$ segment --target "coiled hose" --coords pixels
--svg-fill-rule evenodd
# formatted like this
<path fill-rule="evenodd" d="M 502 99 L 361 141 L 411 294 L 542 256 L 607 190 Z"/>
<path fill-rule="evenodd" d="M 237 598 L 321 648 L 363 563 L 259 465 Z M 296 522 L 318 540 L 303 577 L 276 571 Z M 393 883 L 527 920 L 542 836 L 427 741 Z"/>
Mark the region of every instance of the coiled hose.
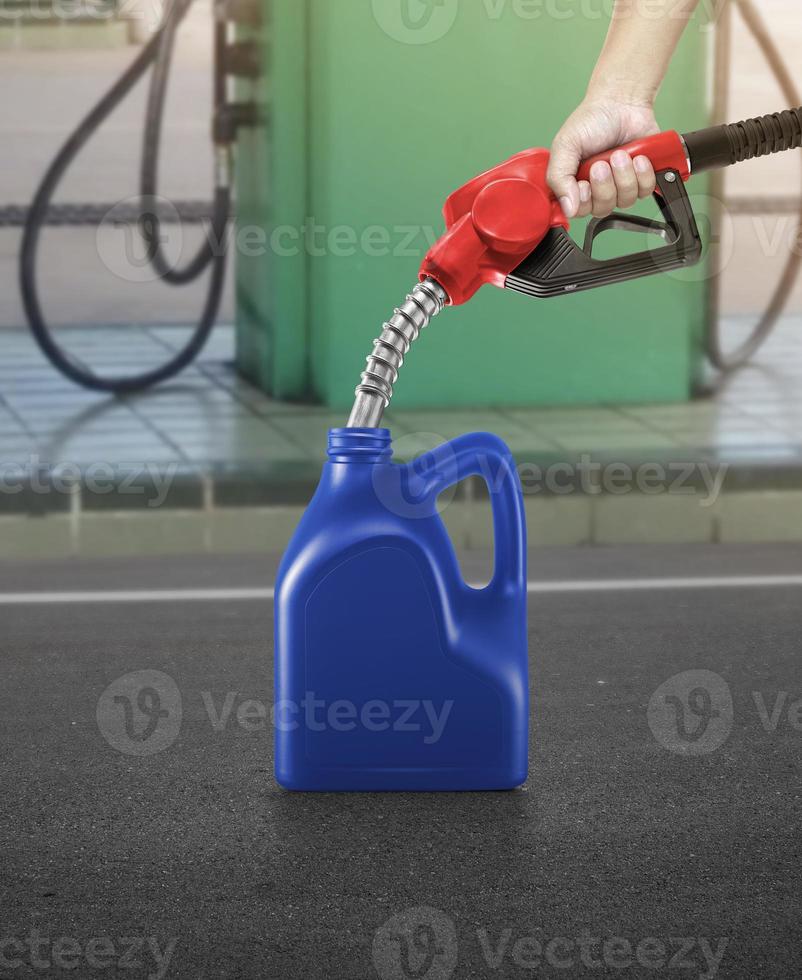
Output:
<path fill-rule="evenodd" d="M 218 167 L 210 233 L 198 253 L 184 270 L 171 268 L 162 255 L 157 216 L 142 210 L 140 228 L 148 244 L 148 256 L 161 279 L 173 285 L 189 283 L 211 266 L 206 297 L 200 318 L 187 343 L 176 355 L 159 368 L 136 375 L 117 377 L 101 377 L 73 354 L 63 349 L 57 342 L 42 310 L 37 279 L 37 259 L 41 233 L 54 195 L 65 173 L 89 139 L 153 64 L 154 70 L 149 96 L 143 152 L 141 191 L 144 203 L 155 196 L 159 140 L 167 85 L 176 31 L 191 5 L 192 0 L 173 0 L 165 16 L 164 23 L 125 72 L 96 104 L 66 141 L 48 168 L 32 201 L 21 244 L 19 270 L 22 301 L 34 338 L 52 365 L 64 375 L 85 388 L 119 394 L 133 393 L 172 378 L 186 368 L 198 355 L 207 341 L 216 320 L 225 281 L 226 259 L 224 242 L 231 202 L 229 167 Z M 215 65 L 215 101 L 217 109 L 224 95 L 221 64 Z"/>

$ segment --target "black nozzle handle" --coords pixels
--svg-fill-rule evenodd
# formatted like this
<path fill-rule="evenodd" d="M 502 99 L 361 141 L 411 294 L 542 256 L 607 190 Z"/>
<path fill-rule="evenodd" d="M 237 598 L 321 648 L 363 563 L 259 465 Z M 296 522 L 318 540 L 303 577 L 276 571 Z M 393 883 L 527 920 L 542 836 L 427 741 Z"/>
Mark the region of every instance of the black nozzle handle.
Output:
<path fill-rule="evenodd" d="M 747 160 L 802 147 L 802 108 L 795 108 L 731 124 L 720 125 L 683 135 L 693 173 L 726 167 Z"/>

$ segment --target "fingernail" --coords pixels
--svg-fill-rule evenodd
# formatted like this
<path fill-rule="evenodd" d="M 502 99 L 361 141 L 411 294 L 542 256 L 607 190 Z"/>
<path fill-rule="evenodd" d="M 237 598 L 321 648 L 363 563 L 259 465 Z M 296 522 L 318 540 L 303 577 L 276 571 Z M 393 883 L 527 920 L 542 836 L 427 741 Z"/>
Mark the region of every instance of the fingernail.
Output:
<path fill-rule="evenodd" d="M 589 183 L 585 181 L 579 182 L 579 189 L 580 201 L 585 204 L 591 200 L 591 188 Z"/>
<path fill-rule="evenodd" d="M 645 173 L 649 171 L 651 164 L 649 160 L 644 156 L 638 156 L 633 160 L 635 169 L 640 173 Z"/>
<path fill-rule="evenodd" d="M 576 212 L 574 205 L 570 197 L 566 196 L 560 197 L 560 205 L 566 217 L 570 218 L 574 216 Z"/>
<path fill-rule="evenodd" d="M 598 161 L 591 167 L 590 175 L 593 180 L 603 182 L 611 179 L 611 171 L 609 165 L 603 161 Z"/>
<path fill-rule="evenodd" d="M 618 168 L 623 168 L 628 166 L 630 159 L 627 153 L 622 150 L 618 150 L 611 155 L 611 162 L 612 166 Z"/>

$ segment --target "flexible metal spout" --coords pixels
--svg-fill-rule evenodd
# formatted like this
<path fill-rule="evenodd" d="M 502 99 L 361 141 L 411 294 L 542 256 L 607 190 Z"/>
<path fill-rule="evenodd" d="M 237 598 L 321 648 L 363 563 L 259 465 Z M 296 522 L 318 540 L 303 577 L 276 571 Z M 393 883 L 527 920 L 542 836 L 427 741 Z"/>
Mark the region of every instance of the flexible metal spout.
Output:
<path fill-rule="evenodd" d="M 448 295 L 434 279 L 428 278 L 416 285 L 405 301 L 384 325 L 381 336 L 374 341 L 374 350 L 367 360 L 367 368 L 361 376 L 362 380 L 356 391 L 356 400 L 348 422 L 348 428 L 380 428 L 383 415 L 393 396 L 393 389 L 407 353 L 422 331 L 442 311 L 449 301 Z"/>

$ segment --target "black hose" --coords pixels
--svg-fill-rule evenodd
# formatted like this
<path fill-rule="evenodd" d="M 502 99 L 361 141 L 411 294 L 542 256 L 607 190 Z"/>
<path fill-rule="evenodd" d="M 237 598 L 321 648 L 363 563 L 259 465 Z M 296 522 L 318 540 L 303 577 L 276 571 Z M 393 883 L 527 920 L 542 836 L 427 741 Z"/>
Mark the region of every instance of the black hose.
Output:
<path fill-rule="evenodd" d="M 53 196 L 65 173 L 88 140 L 146 72 L 150 65 L 159 60 L 169 64 L 172 41 L 160 59 L 164 39 L 174 37 L 175 30 L 189 8 L 191 0 L 174 0 L 164 24 L 124 73 L 97 103 L 69 137 L 49 166 L 33 198 L 21 243 L 19 272 L 22 301 L 35 340 L 52 365 L 64 375 L 83 387 L 95 390 L 124 394 L 141 390 L 174 377 L 193 361 L 205 344 L 214 325 L 223 291 L 226 263 L 224 237 L 231 202 L 229 187 L 220 185 L 216 189 L 209 256 L 200 271 L 211 262 L 212 266 L 206 298 L 200 319 L 186 345 L 169 361 L 157 369 L 137 375 L 107 378 L 100 376 L 56 342 L 41 308 L 36 273 L 40 237 Z M 159 119 L 162 107 L 158 107 Z"/>
<path fill-rule="evenodd" d="M 197 279 L 214 259 L 216 251 L 221 248 L 228 221 L 228 203 L 219 192 L 222 188 L 216 188 L 212 222 L 209 236 L 205 236 L 197 253 L 183 269 L 171 266 L 164 255 L 160 233 L 160 222 L 155 207 L 147 211 L 147 202 L 156 202 L 158 169 L 163 119 L 176 34 L 181 21 L 192 0 L 174 0 L 163 25 L 151 76 L 147 105 L 140 178 L 140 191 L 144 207 L 140 219 L 140 230 L 148 248 L 148 260 L 161 279 L 170 285 L 184 285 Z M 225 93 L 215 84 L 214 114 L 219 111 Z M 224 25 L 220 23 L 215 25 L 215 32 L 224 31 Z"/>
<path fill-rule="evenodd" d="M 683 135 L 692 171 L 694 174 L 713 169 L 723 168 L 749 160 L 799 148 L 802 144 L 802 108 L 794 108 L 734 123 L 715 126 Z"/>

